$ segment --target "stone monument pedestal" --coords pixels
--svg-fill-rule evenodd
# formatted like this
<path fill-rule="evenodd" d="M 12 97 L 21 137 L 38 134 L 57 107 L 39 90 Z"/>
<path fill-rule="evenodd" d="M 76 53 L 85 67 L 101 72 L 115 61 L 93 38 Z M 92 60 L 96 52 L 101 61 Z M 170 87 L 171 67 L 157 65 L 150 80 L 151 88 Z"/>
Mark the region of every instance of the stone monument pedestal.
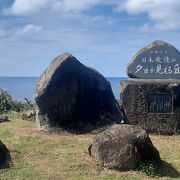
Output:
<path fill-rule="evenodd" d="M 133 78 L 127 80 L 121 81 L 120 87 L 121 99 L 123 103 L 124 110 L 127 117 L 127 120 L 130 124 L 139 125 L 145 129 L 150 132 L 161 134 L 172 134 L 179 133 L 180 129 L 180 80 L 170 79 L 143 79 Z"/>

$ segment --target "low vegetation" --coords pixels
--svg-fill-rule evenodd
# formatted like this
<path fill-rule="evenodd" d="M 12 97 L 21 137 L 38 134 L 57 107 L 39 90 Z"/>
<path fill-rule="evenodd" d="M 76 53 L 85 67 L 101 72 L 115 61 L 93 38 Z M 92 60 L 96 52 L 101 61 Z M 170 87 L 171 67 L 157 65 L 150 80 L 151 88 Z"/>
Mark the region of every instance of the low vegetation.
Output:
<path fill-rule="evenodd" d="M 34 106 L 32 102 L 25 98 L 25 100 L 23 101 L 18 101 L 14 100 L 10 94 L 9 94 L 7 90 L 0 89 L 0 115 L 5 113 L 12 112 L 12 111 L 15 112 L 21 112 L 25 110 L 32 109 L 34 108 Z"/>
<path fill-rule="evenodd" d="M 151 177 L 160 176 L 160 174 L 158 174 L 158 167 L 154 164 L 150 162 L 146 162 L 141 164 L 140 165 L 138 169 L 140 169 L 138 170 L 143 172 L 148 176 L 153 176 Z"/>
<path fill-rule="evenodd" d="M 128 180 L 132 179 L 136 180 L 159 179 L 180 179 L 178 171 L 180 171 L 180 136 L 163 136 L 151 135 L 151 138 L 154 144 L 160 152 L 161 157 L 164 162 L 162 166 L 158 171 L 158 173 L 154 174 L 154 169 L 150 165 L 144 164 L 141 168 L 142 171 L 121 172 L 108 170 L 103 169 L 96 161 L 89 157 L 87 149 L 88 145 L 92 140 L 94 135 L 89 134 L 83 135 L 61 134 L 39 132 L 37 125 L 34 121 L 24 121 L 20 120 L 19 113 L 12 113 L 7 115 L 11 121 L 0 124 L 0 139 L 4 142 L 11 152 L 13 163 L 11 168 L 4 170 L 0 170 L 0 180 L 22 180 L 26 179 L 30 180 L 51 179 L 55 180 L 64 179 L 76 180 L 83 179 L 87 179 Z M 149 177 L 145 174 L 151 175 Z"/>

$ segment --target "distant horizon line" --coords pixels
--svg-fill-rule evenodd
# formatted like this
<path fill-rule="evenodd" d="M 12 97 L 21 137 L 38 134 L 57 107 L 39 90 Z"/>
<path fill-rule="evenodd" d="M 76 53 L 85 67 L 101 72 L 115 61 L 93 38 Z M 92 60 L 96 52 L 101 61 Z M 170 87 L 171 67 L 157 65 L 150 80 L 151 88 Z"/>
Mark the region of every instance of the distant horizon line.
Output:
<path fill-rule="evenodd" d="M 39 76 L 0 76 L 0 78 L 37 78 L 41 76 Z M 129 76 L 103 76 L 106 78 L 126 78 Z"/>

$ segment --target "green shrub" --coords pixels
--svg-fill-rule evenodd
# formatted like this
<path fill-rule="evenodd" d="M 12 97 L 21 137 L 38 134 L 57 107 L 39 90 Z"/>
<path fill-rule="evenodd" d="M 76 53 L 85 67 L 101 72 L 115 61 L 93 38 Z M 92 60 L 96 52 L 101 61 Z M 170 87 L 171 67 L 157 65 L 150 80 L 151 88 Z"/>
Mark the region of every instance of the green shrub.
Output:
<path fill-rule="evenodd" d="M 0 113 L 2 113 L 0 114 L 5 113 L 9 111 L 13 108 L 13 98 L 9 95 L 7 90 L 4 90 L 0 89 Z"/>
<path fill-rule="evenodd" d="M 17 112 L 21 112 L 25 110 L 32 109 L 34 109 L 34 104 L 32 102 L 25 98 L 25 100 L 23 101 L 18 101 L 14 100 L 10 94 L 9 94 L 7 90 L 0 89 L 0 114 L 2 114 L 12 111 Z"/>
<path fill-rule="evenodd" d="M 156 176 L 159 176 L 158 171 L 158 169 L 156 165 L 150 162 L 143 162 L 145 163 L 141 163 L 139 166 L 138 170 L 143 172 L 144 173 L 148 176 L 154 176 L 152 177 Z"/>

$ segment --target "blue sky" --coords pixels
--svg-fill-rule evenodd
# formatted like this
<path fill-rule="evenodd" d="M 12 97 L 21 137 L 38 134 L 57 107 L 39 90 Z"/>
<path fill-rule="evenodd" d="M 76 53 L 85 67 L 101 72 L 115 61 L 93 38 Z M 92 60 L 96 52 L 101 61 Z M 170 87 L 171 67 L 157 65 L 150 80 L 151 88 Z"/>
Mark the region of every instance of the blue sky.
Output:
<path fill-rule="evenodd" d="M 131 58 L 139 49 L 153 41 L 158 39 L 167 41 L 180 50 L 180 0 L 87 0 L 0 0 L 0 76 L 39 76 L 53 59 L 57 56 L 65 52 L 69 52 L 86 65 L 95 68 L 105 76 L 126 76 L 125 70 L 127 65 Z"/>

